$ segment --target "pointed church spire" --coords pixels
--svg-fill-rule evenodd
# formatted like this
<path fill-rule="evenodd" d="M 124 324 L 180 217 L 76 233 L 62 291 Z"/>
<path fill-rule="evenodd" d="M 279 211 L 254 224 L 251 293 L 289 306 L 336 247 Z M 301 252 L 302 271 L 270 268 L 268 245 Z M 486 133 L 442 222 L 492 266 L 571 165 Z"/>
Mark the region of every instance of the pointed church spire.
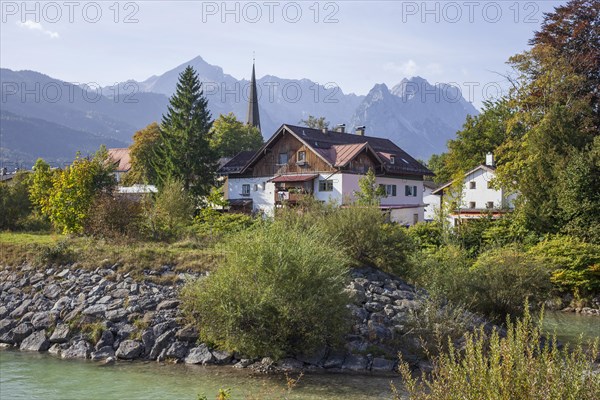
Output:
<path fill-rule="evenodd" d="M 260 121 L 258 104 L 257 93 L 256 81 L 255 74 L 255 68 L 254 57 L 253 60 L 252 74 L 251 78 L 249 98 L 247 120 L 247 124 L 256 127 L 260 130 Z"/>

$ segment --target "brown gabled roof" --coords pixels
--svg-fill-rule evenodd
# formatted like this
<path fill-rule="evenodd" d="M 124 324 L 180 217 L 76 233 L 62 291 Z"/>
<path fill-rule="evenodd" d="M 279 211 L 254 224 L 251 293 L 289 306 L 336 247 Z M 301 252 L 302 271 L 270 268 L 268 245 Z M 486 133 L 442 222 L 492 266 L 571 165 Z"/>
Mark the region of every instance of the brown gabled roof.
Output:
<path fill-rule="evenodd" d="M 382 162 L 377 153 L 371 148 L 367 142 L 362 143 L 352 144 L 333 145 L 329 148 L 313 148 L 313 150 L 323 158 L 326 159 L 329 164 L 335 167 L 344 167 L 360 153 L 363 151 L 370 151 L 376 160 L 377 159 L 381 164 Z"/>
<path fill-rule="evenodd" d="M 121 172 L 125 172 L 130 170 L 131 166 L 131 162 L 129 148 L 112 148 L 107 150 L 109 158 L 115 165 L 116 171 Z"/>
<path fill-rule="evenodd" d="M 283 132 L 288 132 L 292 134 L 300 141 L 315 152 L 322 159 L 333 167 L 339 167 L 344 165 L 360 152 L 366 148 L 370 149 L 381 162 L 386 171 L 393 174 L 433 175 L 433 173 L 388 139 L 333 131 L 322 132 L 322 130 L 284 124 L 277 131 L 263 146 L 260 150 L 253 155 L 239 172 L 243 172 L 257 161 L 260 157 Z M 392 154 L 394 158 L 394 163 L 390 160 Z"/>

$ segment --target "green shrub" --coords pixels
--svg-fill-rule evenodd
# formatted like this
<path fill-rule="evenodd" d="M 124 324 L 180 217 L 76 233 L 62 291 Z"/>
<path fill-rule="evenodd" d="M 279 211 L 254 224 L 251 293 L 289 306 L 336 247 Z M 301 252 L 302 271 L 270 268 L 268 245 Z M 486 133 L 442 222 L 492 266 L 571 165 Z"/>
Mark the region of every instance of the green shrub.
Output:
<path fill-rule="evenodd" d="M 459 225 L 454 228 L 454 237 L 457 243 L 465 249 L 471 256 L 477 256 L 484 248 L 486 244 L 483 233 L 490 228 L 495 221 L 489 216 L 485 217 L 463 220 Z"/>
<path fill-rule="evenodd" d="M 475 325 L 477 317 L 462 306 L 453 304 L 435 296 L 431 296 L 424 299 L 420 306 L 408 312 L 406 321 L 403 322 L 405 334 L 398 341 L 400 346 L 414 354 L 418 354 L 426 358 L 436 355 L 441 351 L 448 350 L 448 342 L 454 343 L 462 338 Z M 418 348 L 414 346 L 418 342 Z"/>
<path fill-rule="evenodd" d="M 343 291 L 347 274 L 348 259 L 336 247 L 333 241 L 316 228 L 300 231 L 292 229 L 279 220 L 250 231 L 243 231 L 230 237 L 223 244 L 222 250 L 224 255 L 220 267 L 206 278 L 187 284 L 182 292 L 184 313 L 198 326 L 202 339 L 225 349 L 238 351 L 248 356 L 271 356 L 276 358 L 313 349 L 333 340 L 346 331 L 347 296 Z"/>
<path fill-rule="evenodd" d="M 192 223 L 192 217 L 194 210 L 193 202 L 190 196 L 183 186 L 182 182 L 174 180 L 165 181 L 158 194 L 153 198 L 149 196 L 144 199 L 143 204 L 143 223 L 142 228 L 145 234 L 152 239 L 157 240 L 169 240 L 183 236 L 186 227 Z"/>
<path fill-rule="evenodd" d="M 408 228 L 408 234 L 419 247 L 424 248 L 436 248 L 441 246 L 444 242 L 444 229 L 441 223 L 437 222 L 420 222 Z"/>
<path fill-rule="evenodd" d="M 445 298 L 456 304 L 463 304 L 468 308 L 501 322 L 507 314 L 518 315 L 522 313 L 522 305 L 526 298 L 530 298 L 533 304 L 537 304 L 547 299 L 552 287 L 550 280 L 550 269 L 545 262 L 513 246 L 498 248 L 489 250 L 473 260 L 465 249 L 456 245 L 447 245 L 433 251 L 421 251 L 414 256 L 419 259 L 413 262 L 414 267 L 410 269 L 409 278 L 435 295 Z"/>
<path fill-rule="evenodd" d="M 26 223 L 27 217 L 32 213 L 32 205 L 29 199 L 29 195 L 30 177 L 28 172 L 20 172 L 15 175 L 11 181 L 0 183 L 0 229 L 22 229 Z"/>
<path fill-rule="evenodd" d="M 529 250 L 531 254 L 540 258 L 545 262 L 549 264 L 553 270 L 551 279 L 553 283 L 557 284 L 561 290 L 578 291 L 584 293 L 600 293 L 600 245 L 593 244 L 584 242 L 580 239 L 570 236 L 555 236 L 541 242 Z"/>
<path fill-rule="evenodd" d="M 85 224 L 85 233 L 89 235 L 98 236 L 107 238 L 136 237 L 140 236 L 141 209 L 141 205 L 138 201 L 122 196 L 105 193 L 97 197 L 94 201 Z"/>
<path fill-rule="evenodd" d="M 68 240 L 65 239 L 60 241 L 55 244 L 41 246 L 37 252 L 37 257 L 36 264 L 48 264 L 63 265 L 71 263 L 75 261 L 75 253 L 69 244 Z"/>
<path fill-rule="evenodd" d="M 40 160 L 36 164 L 36 169 L 34 173 L 33 183 L 30 193 L 32 199 L 42 214 L 48 217 L 56 229 L 65 234 L 82 232 L 95 197 L 103 192 L 111 192 L 116 182 L 112 174 L 112 164 L 108 162 L 108 153 L 103 145 L 95 154 L 93 159 L 81 158 L 79 154 L 70 166 L 61 171 L 52 173 L 47 165 Z"/>
<path fill-rule="evenodd" d="M 501 321 L 505 318 L 506 314 L 519 315 L 523 312 L 522 306 L 528 298 L 532 304 L 539 304 L 547 298 L 552 288 L 550 280 L 550 270 L 546 264 L 535 257 L 512 246 L 491 250 L 479 256 L 469 272 L 468 289 L 471 293 L 473 309 Z"/>
<path fill-rule="evenodd" d="M 205 208 L 200 211 L 199 215 L 194 218 L 193 231 L 198 235 L 218 238 L 224 235 L 234 233 L 251 228 L 257 223 L 257 219 L 245 214 L 235 213 L 223 213 L 210 208 Z"/>
<path fill-rule="evenodd" d="M 412 257 L 415 260 L 411 263 L 412 267 L 407 277 L 416 284 L 425 288 L 431 293 L 448 299 L 458 304 L 463 303 L 469 303 L 471 295 L 468 289 L 469 270 L 473 263 L 473 261 L 464 249 L 459 246 L 450 244 L 437 249 L 415 252 Z"/>
<path fill-rule="evenodd" d="M 507 321 L 507 338 L 500 338 L 496 332 L 487 338 L 482 329 L 468 336 L 463 350 L 459 351 L 451 343 L 449 353 L 443 353 L 434 359 L 432 372 L 420 380 L 412 376 L 408 364 L 401 362 L 399 369 L 404 381 L 409 400 L 512 400 L 531 399 L 558 400 L 568 399 L 595 400 L 600 392 L 600 375 L 594 371 L 593 361 L 598 355 L 598 342 L 592 345 L 589 353 L 585 353 L 580 344 L 573 349 L 566 347 L 559 351 L 555 342 L 542 341 L 540 328 L 533 323 L 527 311 L 523 318 L 515 323 Z M 394 399 L 407 398 L 399 394 L 394 387 Z"/>
<path fill-rule="evenodd" d="M 278 210 L 275 220 L 288 226 L 290 230 L 301 231 L 317 227 L 335 242 L 335 245 L 342 249 L 351 259 L 355 266 L 371 265 L 385 271 L 399 275 L 404 275 L 409 268 L 410 256 L 415 247 L 405 228 L 397 224 L 386 222 L 386 215 L 376 206 L 349 206 L 341 208 L 329 203 L 322 203 L 315 200 L 306 199 L 297 207 Z"/>
<path fill-rule="evenodd" d="M 403 275 L 408 268 L 409 256 L 414 246 L 404 227 L 386 222 L 386 218 L 379 208 L 370 206 L 352 206 L 333 210 L 326 213 L 320 218 L 315 218 L 314 223 L 318 224 L 328 235 L 335 239 L 336 243 L 343 248 L 346 253 L 352 257 L 356 265 L 369 264 L 388 272 Z"/>

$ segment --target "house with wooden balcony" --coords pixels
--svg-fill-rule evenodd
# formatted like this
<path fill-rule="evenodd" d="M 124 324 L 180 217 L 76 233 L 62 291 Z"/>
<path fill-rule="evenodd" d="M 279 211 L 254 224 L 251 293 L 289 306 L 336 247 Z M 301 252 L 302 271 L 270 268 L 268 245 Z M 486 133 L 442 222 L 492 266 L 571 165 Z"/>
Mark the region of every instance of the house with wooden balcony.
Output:
<path fill-rule="evenodd" d="M 360 191 L 358 182 L 371 168 L 375 171 L 378 183 L 385 188 L 386 196 L 382 198 L 380 207 L 389 214 L 391 220 L 408 225 L 424 220 L 423 187 L 423 177 L 433 173 L 388 139 L 365 135 L 365 127 L 358 127 L 355 133 L 346 133 L 343 124 L 333 130 L 323 130 L 284 124 L 275 133 L 257 152 L 242 152 L 220 168 L 219 173 L 225 177 L 225 196 L 232 210 L 270 214 L 278 207 L 293 206 L 303 197 L 309 195 L 323 202 L 332 202 L 339 205 L 349 204 L 355 200 L 355 192 Z"/>

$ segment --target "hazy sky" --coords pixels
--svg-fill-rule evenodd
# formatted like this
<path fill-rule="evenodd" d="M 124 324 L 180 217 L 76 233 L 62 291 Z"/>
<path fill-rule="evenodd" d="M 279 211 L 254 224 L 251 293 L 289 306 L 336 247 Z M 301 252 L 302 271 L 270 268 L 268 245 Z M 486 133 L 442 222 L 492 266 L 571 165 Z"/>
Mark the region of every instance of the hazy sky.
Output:
<path fill-rule="evenodd" d="M 3 68 L 35 70 L 69 82 L 109 84 L 130 79 L 143 80 L 154 74 L 160 74 L 199 55 L 209 63 L 218 65 L 238 79 L 249 78 L 253 51 L 256 55 L 257 76 L 274 75 L 284 78 L 307 78 L 322 84 L 334 81 L 345 92 L 365 94 L 377 83 L 396 84 L 403 78 L 418 75 L 432 82 L 453 82 L 463 88 L 463 96 L 480 107 L 482 98 L 494 96 L 499 83 L 503 88 L 506 83 L 500 75 L 509 71 L 506 61 L 510 56 L 528 48 L 527 42 L 539 27 L 544 13 L 567 1 L 322 1 L 300 1 L 292 2 L 270 1 L 245 2 L 199 1 L 145 1 L 117 2 L 113 1 L 72 1 L 38 2 L 2 1 L 0 64 Z"/>

